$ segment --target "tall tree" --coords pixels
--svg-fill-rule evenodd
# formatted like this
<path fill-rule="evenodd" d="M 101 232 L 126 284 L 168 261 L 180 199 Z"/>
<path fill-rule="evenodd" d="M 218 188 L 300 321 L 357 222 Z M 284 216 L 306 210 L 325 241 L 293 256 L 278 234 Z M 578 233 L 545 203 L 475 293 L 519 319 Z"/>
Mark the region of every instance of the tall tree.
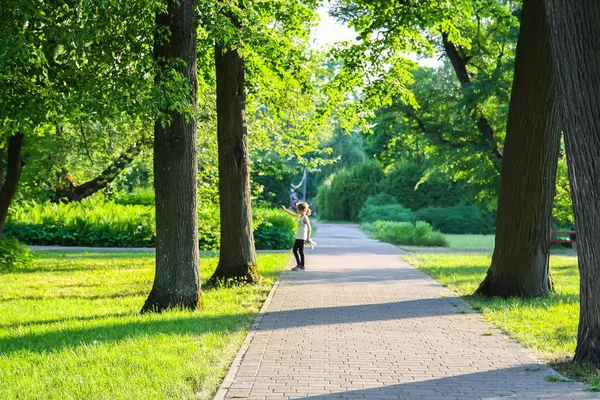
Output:
<path fill-rule="evenodd" d="M 164 108 L 165 117 L 157 119 L 155 123 L 154 159 L 156 202 L 156 274 L 152 289 L 141 311 L 160 311 L 172 308 L 183 308 L 194 309 L 202 305 L 200 289 L 197 196 L 196 112 L 197 106 L 197 35 L 194 23 L 194 0 L 168 0 L 166 10 L 157 12 L 154 55 L 161 69 L 156 79 L 158 86 L 168 84 L 169 76 L 175 71 L 186 79 L 189 86 L 188 98 L 193 110 L 168 101 Z"/>
<path fill-rule="evenodd" d="M 600 74 L 600 24 L 600 3 L 594 0 L 545 0 L 546 10 L 561 123 L 564 133 L 577 235 L 580 278 L 580 315 L 577 346 L 574 359 L 578 362 L 589 362 L 600 366 L 600 229 L 600 149 Z"/>
<path fill-rule="evenodd" d="M 4 227 L 10 204 L 17 190 L 23 165 L 21 154 L 24 139 L 24 135 L 20 132 L 19 132 L 9 137 L 8 142 L 6 169 L 6 177 L 3 181 L 0 191 L 0 238 Z M 1 155 L 5 155 L 3 151 Z"/>
<path fill-rule="evenodd" d="M 253 234 L 250 183 L 250 164 L 246 115 L 246 105 L 244 61 L 236 48 L 227 49 L 217 42 L 215 49 L 217 121 L 221 234 L 219 263 L 211 279 L 215 280 L 230 279 L 240 279 L 252 283 L 257 282 L 259 278 Z M 233 21 L 233 25 L 239 25 L 238 21 Z"/>
<path fill-rule="evenodd" d="M 524 0 L 517 49 L 513 85 L 508 117 L 508 123 L 504 151 L 496 226 L 496 243 L 490 269 L 477 291 L 481 295 L 507 297 L 515 296 L 534 297 L 549 294 L 553 288 L 549 267 L 550 234 L 552 227 L 552 215 L 560 142 L 560 133 L 555 103 L 555 92 L 550 50 L 543 4 L 543 0 Z"/>

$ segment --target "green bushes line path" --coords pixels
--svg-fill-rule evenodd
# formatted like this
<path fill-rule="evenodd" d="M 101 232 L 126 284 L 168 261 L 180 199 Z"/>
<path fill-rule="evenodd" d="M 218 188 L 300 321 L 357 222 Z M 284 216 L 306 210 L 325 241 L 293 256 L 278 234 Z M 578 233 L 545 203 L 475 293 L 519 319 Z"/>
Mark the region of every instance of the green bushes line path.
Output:
<path fill-rule="evenodd" d="M 105 247 L 154 247 L 156 230 L 154 216 L 154 207 L 150 205 L 127 205 L 97 201 L 86 201 L 79 203 L 58 204 L 48 203 L 35 203 L 13 206 L 3 233 L 5 237 L 16 239 L 29 245 L 50 246 Z M 253 212 L 254 237 L 257 249 L 270 250 L 289 249 L 293 245 L 296 220 L 278 210 L 259 208 Z M 219 208 L 214 206 L 199 210 L 199 234 L 200 248 L 204 250 L 218 249 L 220 237 Z"/>

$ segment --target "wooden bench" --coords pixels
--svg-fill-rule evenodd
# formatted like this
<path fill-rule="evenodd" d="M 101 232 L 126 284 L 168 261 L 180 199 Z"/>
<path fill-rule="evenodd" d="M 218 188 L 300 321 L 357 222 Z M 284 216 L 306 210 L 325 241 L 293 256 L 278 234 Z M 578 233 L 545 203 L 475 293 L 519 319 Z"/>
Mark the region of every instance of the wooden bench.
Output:
<path fill-rule="evenodd" d="M 574 231 L 552 231 L 551 241 L 550 242 L 551 244 L 556 243 L 569 243 L 573 249 L 576 249 L 576 232 Z M 558 239 L 559 234 L 560 235 L 569 235 L 569 239 Z"/>

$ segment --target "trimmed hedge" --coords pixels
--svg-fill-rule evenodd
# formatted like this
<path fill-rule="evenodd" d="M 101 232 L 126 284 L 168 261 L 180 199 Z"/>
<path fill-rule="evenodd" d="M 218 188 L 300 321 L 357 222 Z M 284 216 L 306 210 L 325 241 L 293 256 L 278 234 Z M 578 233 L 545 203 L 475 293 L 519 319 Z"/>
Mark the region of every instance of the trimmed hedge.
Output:
<path fill-rule="evenodd" d="M 379 183 L 383 178 L 384 174 L 381 168 L 377 162 L 372 161 L 358 165 L 350 169 L 344 169 L 334 174 L 319 188 L 316 200 L 319 218 L 333 221 L 340 220 L 357 221 L 360 210 L 368 197 L 379 193 Z"/>
<path fill-rule="evenodd" d="M 368 233 L 371 238 L 392 244 L 399 245 L 425 246 L 432 247 L 448 247 L 449 244 L 446 238 L 439 232 L 433 231 L 432 227 L 426 222 L 420 221 L 415 224 L 404 222 L 377 221 L 372 224 L 365 224 L 361 228 Z"/>
<path fill-rule="evenodd" d="M 379 220 L 384 221 L 407 222 L 414 223 L 416 219 L 415 214 L 410 210 L 405 208 L 397 202 L 394 197 L 384 194 L 380 194 L 375 196 L 369 197 L 360 211 L 358 218 L 360 223 L 372 223 Z"/>
<path fill-rule="evenodd" d="M 116 204 L 111 202 L 88 201 L 79 203 L 57 204 L 48 203 L 11 206 L 10 214 L 4 229 L 4 235 L 30 245 L 85 246 L 94 247 L 155 247 L 155 231 L 154 206 Z M 296 220 L 292 217 L 279 211 L 256 209 L 254 219 L 255 246 L 259 249 L 280 249 L 291 248 L 290 237 L 294 237 Z M 218 248 L 220 243 L 220 222 L 218 206 L 199 209 L 199 245 L 202 250 L 213 250 Z"/>
<path fill-rule="evenodd" d="M 369 197 L 383 194 L 388 196 L 379 198 L 383 203 L 377 205 L 390 204 L 388 199 L 393 198 L 401 205 L 413 211 L 432 206 L 443 207 L 449 207 L 472 200 L 471 192 L 464 186 L 439 177 L 431 177 L 417 187 L 418 182 L 423 178 L 424 166 L 408 163 L 398 163 L 385 173 L 377 162 L 372 161 L 360 164 L 350 169 L 345 169 L 334 174 L 319 188 L 317 196 L 317 208 L 321 219 L 334 221 L 338 220 L 359 221 L 359 212 Z"/>
<path fill-rule="evenodd" d="M 466 191 L 457 184 L 452 182 L 448 179 L 444 179 L 437 177 L 431 177 L 417 187 L 416 186 L 422 178 L 425 170 L 424 166 L 403 162 L 395 165 L 386 173 L 380 184 L 381 192 L 393 196 L 400 204 L 414 211 L 431 206 L 447 207 L 456 205 L 465 200 L 463 197 Z"/>
<path fill-rule="evenodd" d="M 456 205 L 458 206 L 444 208 L 442 207 L 428 207 L 416 212 L 416 216 L 420 220 L 426 221 L 431 224 L 434 228 L 444 233 L 451 234 L 491 234 L 495 233 L 495 222 L 493 217 L 487 214 L 483 214 L 477 206 L 465 205 Z"/>

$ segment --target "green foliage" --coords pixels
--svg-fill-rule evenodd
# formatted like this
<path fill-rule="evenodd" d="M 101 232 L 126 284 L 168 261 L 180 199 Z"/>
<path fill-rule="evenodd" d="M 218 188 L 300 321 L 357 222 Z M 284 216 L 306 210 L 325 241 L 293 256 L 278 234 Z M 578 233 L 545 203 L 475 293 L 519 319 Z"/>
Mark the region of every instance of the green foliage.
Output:
<path fill-rule="evenodd" d="M 448 242 L 442 234 L 433 230 L 431 226 L 425 222 L 419 221 L 415 224 L 407 222 L 376 221 L 376 223 L 364 225 L 363 229 L 374 239 L 397 245 L 407 245 L 436 247 L 448 247 Z"/>
<path fill-rule="evenodd" d="M 378 163 L 374 161 L 370 161 L 346 170 L 342 170 L 333 175 L 319 188 L 317 199 L 319 217 L 328 220 L 342 220 L 355 221 L 359 220 L 359 212 L 369 197 L 381 194 L 389 196 L 375 199 L 371 201 L 388 201 L 393 197 L 395 202 L 414 211 L 429 206 L 453 206 L 469 199 L 469 191 L 463 184 L 458 184 L 440 176 L 432 176 L 424 180 L 424 167 L 408 162 L 398 163 L 384 173 Z M 388 207 L 385 212 L 389 215 L 402 210 Z"/>
<path fill-rule="evenodd" d="M 571 196 L 569 179 L 568 178 L 568 170 L 567 165 L 566 156 L 563 152 L 563 156 L 559 159 L 557 175 L 556 195 L 555 195 L 553 215 L 560 229 L 570 229 L 574 227 L 574 215 Z"/>
<path fill-rule="evenodd" d="M 136 187 L 132 193 L 128 193 L 117 198 L 116 203 L 123 205 L 143 205 L 150 206 L 155 204 L 155 193 L 154 188 L 150 187 Z"/>
<path fill-rule="evenodd" d="M 5 399 L 21 398 L 54 400 L 71 399 L 151 399 L 155 400 L 188 399 L 208 400 L 212 398 L 246 336 L 247 331 L 277 278 L 289 260 L 289 254 L 257 254 L 257 263 L 262 279 L 255 285 L 222 285 L 203 291 L 204 308 L 193 312 L 178 310 L 140 315 L 139 311 L 151 289 L 155 270 L 155 252 L 65 252 L 50 251 L 37 253 L 31 269 L 14 273 L 0 272 L 0 322 L 2 387 L 0 398 Z M 201 256 L 201 277 L 203 286 L 217 267 L 218 256 L 204 252 Z"/>
<path fill-rule="evenodd" d="M 257 226 L 254 232 L 255 245 L 257 250 L 280 250 L 292 248 L 295 240 L 295 232 L 297 224 L 297 220 L 291 216 L 278 210 L 256 209 L 254 217 L 254 222 Z"/>
<path fill-rule="evenodd" d="M 0 242 L 0 271 L 9 271 L 17 269 L 26 269 L 32 265 L 33 256 L 30 249 L 15 239 L 2 239 Z"/>
<path fill-rule="evenodd" d="M 415 214 L 410 210 L 403 207 L 399 204 L 375 205 L 365 205 L 361 209 L 359 213 L 358 219 L 360 223 L 372 223 L 376 221 L 414 222 L 416 219 Z"/>
<path fill-rule="evenodd" d="M 15 238 L 27 244 L 38 245 L 86 246 L 99 247 L 152 247 L 155 242 L 155 227 L 153 207 L 129 205 L 125 206 L 112 203 L 97 202 L 90 202 L 59 204 L 46 203 L 12 207 L 4 232 L 7 237 Z"/>
<path fill-rule="evenodd" d="M 364 203 L 363 207 L 374 206 L 395 205 L 399 204 L 396 198 L 388 194 L 384 193 L 380 193 L 369 197 Z"/>
<path fill-rule="evenodd" d="M 134 205 L 123 205 L 110 202 L 92 201 L 85 201 L 80 203 L 57 204 L 47 203 L 35 203 L 12 207 L 4 232 L 6 237 L 16 239 L 31 245 L 83 246 L 96 247 L 155 247 L 155 231 L 154 206 Z M 281 249 L 291 247 L 289 239 L 295 233 L 295 220 L 279 211 L 255 209 L 255 231 L 260 231 L 258 245 L 262 249 Z M 198 215 L 199 245 L 202 250 L 217 250 L 220 243 L 220 221 L 219 208 L 215 206 L 199 208 Z M 276 237 L 274 230 L 268 228 L 276 228 L 281 237 Z M 269 236 L 269 239 L 260 243 L 261 238 Z"/>
<path fill-rule="evenodd" d="M 482 213 L 478 206 L 458 205 L 453 207 L 427 207 L 416 212 L 417 218 L 420 220 L 426 221 L 432 224 L 434 228 L 444 233 L 453 234 L 490 234 L 495 232 L 495 222 L 492 216 Z"/>
<path fill-rule="evenodd" d="M 384 175 L 382 170 L 377 162 L 372 161 L 360 164 L 350 169 L 344 169 L 331 176 L 319 189 L 317 196 L 317 207 L 320 218 L 333 221 L 340 220 L 357 221 L 359 212 L 367 198 L 378 193 L 378 185 Z"/>
<path fill-rule="evenodd" d="M 395 197 L 400 204 L 414 211 L 431 206 L 453 206 L 461 202 L 468 192 L 464 187 L 451 181 L 450 179 L 437 176 L 433 176 L 421 183 L 426 169 L 422 166 L 408 162 L 401 162 L 393 166 L 386 174 L 380 185 L 381 191 Z"/>

